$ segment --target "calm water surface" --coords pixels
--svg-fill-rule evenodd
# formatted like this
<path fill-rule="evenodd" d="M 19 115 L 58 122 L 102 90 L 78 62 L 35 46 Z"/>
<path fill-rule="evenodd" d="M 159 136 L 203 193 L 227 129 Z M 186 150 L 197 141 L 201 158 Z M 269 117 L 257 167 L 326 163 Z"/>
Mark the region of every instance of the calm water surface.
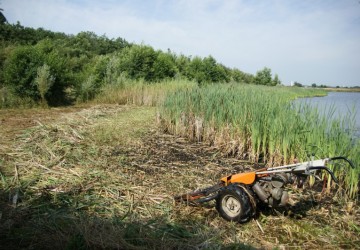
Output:
<path fill-rule="evenodd" d="M 356 125 L 356 129 L 355 133 L 356 137 L 360 137 L 360 92 L 329 92 L 327 96 L 323 97 L 303 98 L 296 100 L 296 102 L 304 103 L 304 102 L 309 104 L 312 106 L 317 107 L 320 112 L 327 114 L 330 108 L 334 108 L 335 113 L 334 114 L 334 118 L 339 118 L 343 117 L 347 115 L 353 115 L 355 120 Z"/>

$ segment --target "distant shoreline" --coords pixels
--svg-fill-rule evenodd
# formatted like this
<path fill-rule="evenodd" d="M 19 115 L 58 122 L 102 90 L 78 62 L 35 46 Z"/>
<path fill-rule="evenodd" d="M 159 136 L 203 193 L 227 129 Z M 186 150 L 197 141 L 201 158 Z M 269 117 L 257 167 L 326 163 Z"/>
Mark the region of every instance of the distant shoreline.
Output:
<path fill-rule="evenodd" d="M 323 88 L 324 90 L 334 92 L 360 92 L 360 88 Z"/>

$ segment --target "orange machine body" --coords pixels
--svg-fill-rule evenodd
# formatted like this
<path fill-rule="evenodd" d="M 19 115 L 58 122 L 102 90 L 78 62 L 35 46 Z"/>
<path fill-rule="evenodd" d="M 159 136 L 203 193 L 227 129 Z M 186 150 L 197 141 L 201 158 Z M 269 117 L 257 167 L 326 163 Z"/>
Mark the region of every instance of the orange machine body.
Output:
<path fill-rule="evenodd" d="M 225 187 L 226 186 L 232 183 L 238 183 L 247 184 L 247 185 L 251 184 L 255 181 L 256 175 L 256 173 L 254 172 L 248 172 L 246 173 L 242 173 L 231 175 L 221 178 L 221 181 L 225 183 Z"/>

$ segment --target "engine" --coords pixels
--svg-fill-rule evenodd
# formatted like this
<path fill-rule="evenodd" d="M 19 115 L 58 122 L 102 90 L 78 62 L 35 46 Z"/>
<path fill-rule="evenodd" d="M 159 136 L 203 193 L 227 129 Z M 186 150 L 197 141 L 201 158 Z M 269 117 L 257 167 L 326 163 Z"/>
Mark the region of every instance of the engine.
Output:
<path fill-rule="evenodd" d="M 277 174 L 272 175 L 274 176 L 260 178 L 252 187 L 253 190 L 261 201 L 267 204 L 271 207 L 285 206 L 288 202 L 289 197 L 288 193 L 284 189 L 285 184 L 294 183 L 290 175 L 291 174 L 282 173 Z"/>

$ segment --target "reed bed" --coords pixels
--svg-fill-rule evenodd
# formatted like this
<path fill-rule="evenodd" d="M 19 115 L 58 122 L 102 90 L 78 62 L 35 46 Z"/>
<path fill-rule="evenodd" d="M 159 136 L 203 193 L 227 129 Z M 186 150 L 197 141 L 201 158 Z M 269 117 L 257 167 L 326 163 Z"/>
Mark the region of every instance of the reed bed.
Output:
<path fill-rule="evenodd" d="M 190 89 L 179 90 L 168 95 L 160 109 L 162 123 L 165 129 L 175 134 L 187 137 L 195 141 L 204 141 L 219 148 L 227 155 L 232 155 L 255 162 L 261 162 L 271 166 L 292 163 L 296 160 L 301 161 L 307 160 L 312 156 L 322 158 L 342 155 L 348 157 L 358 164 L 360 160 L 360 141 L 354 138 L 355 125 L 353 117 L 349 116 L 339 120 L 332 117 L 333 112 L 331 108 L 326 115 L 322 115 L 316 110 L 307 105 L 294 105 L 291 100 L 309 95 L 323 95 L 323 91 L 283 87 L 276 88 L 242 85 L 211 85 L 206 87 L 197 87 Z M 359 167 L 353 170 L 339 164 L 331 167 L 335 169 L 335 174 L 340 180 L 342 184 L 338 191 L 352 198 L 357 198 L 360 172 Z M 330 179 L 327 187 L 330 189 Z"/>

